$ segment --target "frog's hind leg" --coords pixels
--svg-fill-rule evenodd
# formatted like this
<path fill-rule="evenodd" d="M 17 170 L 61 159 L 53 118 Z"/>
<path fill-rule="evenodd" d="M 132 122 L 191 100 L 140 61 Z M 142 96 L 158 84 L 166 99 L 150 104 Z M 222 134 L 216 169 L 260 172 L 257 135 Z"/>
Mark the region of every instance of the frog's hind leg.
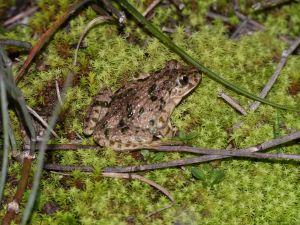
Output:
<path fill-rule="evenodd" d="M 127 151 L 145 148 L 148 146 L 151 146 L 153 140 L 153 136 L 149 131 L 138 128 L 130 127 L 125 126 L 127 127 L 117 128 L 111 128 L 102 130 L 100 129 L 95 129 L 94 138 L 95 140 L 99 145 L 109 147 L 117 151 Z"/>
<path fill-rule="evenodd" d="M 93 134 L 95 128 L 98 122 L 104 117 L 107 112 L 108 108 L 108 106 L 111 100 L 112 92 L 110 89 L 104 89 L 100 91 L 100 93 L 96 96 L 95 96 L 92 102 L 92 104 L 87 114 L 87 116 L 84 123 L 84 131 L 83 131 L 85 135 L 89 135 Z"/>

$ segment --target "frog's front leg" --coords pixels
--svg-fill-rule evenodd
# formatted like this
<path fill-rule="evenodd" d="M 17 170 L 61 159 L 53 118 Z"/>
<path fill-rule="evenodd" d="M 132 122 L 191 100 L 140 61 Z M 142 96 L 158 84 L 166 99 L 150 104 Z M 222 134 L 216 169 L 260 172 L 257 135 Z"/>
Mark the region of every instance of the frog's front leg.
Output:
<path fill-rule="evenodd" d="M 84 123 L 84 131 L 83 131 L 85 135 L 92 135 L 97 124 L 105 115 L 107 113 L 109 102 L 110 104 L 112 94 L 113 94 L 111 90 L 107 89 L 104 89 L 100 91 L 100 93 L 96 96 L 95 96 L 92 102 L 92 104 L 88 111 L 87 116 Z"/>

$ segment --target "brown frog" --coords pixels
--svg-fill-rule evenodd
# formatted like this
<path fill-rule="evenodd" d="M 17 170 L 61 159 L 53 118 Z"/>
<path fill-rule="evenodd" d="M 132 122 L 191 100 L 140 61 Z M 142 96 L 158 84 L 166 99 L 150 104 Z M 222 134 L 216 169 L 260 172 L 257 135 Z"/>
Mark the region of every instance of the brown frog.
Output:
<path fill-rule="evenodd" d="M 102 90 L 95 98 L 91 107 L 84 125 L 84 133 L 87 135 L 93 135 L 95 140 L 99 145 L 109 147 L 119 151 L 151 147 L 160 143 L 158 139 L 164 137 L 173 137 L 177 130 L 173 128 L 169 119 L 176 105 L 180 103 L 181 99 L 194 89 L 200 82 L 201 76 L 196 69 L 190 66 L 184 66 L 176 61 L 171 59 L 162 70 L 152 73 L 145 77 L 133 81 L 122 87 L 114 93 L 107 89 Z"/>

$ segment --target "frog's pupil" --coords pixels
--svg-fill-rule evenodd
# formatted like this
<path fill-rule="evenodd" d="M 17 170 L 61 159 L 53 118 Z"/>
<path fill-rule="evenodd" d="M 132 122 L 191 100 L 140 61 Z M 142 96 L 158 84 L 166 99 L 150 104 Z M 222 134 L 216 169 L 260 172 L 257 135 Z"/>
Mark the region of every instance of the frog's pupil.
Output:
<path fill-rule="evenodd" d="M 184 86 L 185 85 L 187 85 L 188 81 L 188 76 L 184 76 L 179 79 L 180 84 Z"/>

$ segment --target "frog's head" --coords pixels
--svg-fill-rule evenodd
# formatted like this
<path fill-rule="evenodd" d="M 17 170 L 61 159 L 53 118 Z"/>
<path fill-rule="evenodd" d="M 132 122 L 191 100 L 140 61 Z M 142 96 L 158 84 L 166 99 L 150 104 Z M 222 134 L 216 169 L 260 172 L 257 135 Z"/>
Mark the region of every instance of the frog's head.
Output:
<path fill-rule="evenodd" d="M 174 69 L 173 78 L 175 81 L 175 86 L 172 90 L 170 94 L 171 99 L 172 98 L 176 98 L 180 100 L 183 97 L 192 91 L 200 82 L 202 77 L 198 70 L 193 67 L 189 66 L 183 66 L 179 64 L 177 64 L 177 65 Z"/>

